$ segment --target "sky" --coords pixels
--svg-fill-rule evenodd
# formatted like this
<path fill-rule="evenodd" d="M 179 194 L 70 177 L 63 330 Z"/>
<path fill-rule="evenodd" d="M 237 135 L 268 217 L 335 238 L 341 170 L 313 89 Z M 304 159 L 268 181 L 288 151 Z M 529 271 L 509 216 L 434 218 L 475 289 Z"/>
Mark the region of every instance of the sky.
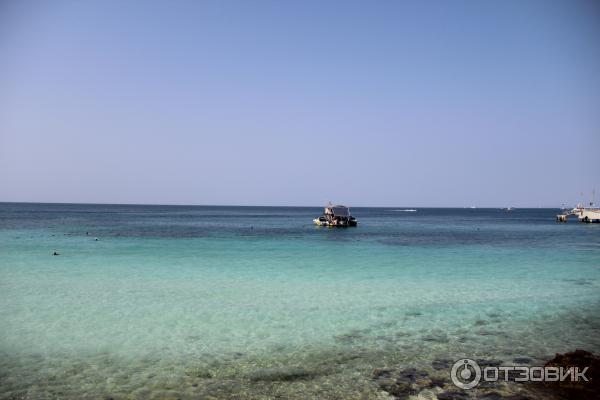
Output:
<path fill-rule="evenodd" d="M 589 198 L 593 188 L 600 194 L 600 4 L 596 0 L 440 1 L 112 1 L 64 1 L 0 0 L 0 201 L 165 204 L 276 205 L 321 205 L 329 200 L 355 206 L 470 206 L 527 207 L 571 205 Z"/>

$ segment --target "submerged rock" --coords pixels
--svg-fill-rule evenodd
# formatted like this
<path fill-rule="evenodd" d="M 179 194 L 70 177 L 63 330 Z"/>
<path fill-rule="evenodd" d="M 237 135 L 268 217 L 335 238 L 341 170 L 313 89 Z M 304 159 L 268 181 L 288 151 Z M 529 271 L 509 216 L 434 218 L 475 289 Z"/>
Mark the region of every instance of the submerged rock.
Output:
<path fill-rule="evenodd" d="M 572 381 L 568 379 L 562 382 L 558 381 L 552 382 L 546 381 L 541 384 L 545 390 L 550 390 L 563 398 L 588 400 L 600 398 L 600 358 L 584 350 L 578 349 L 573 352 L 562 354 L 556 354 L 555 357 L 546 363 L 545 367 L 560 367 L 565 368 L 576 367 L 581 371 L 587 368 L 585 375 L 589 381 L 585 381 L 582 379 L 578 381 Z"/>
<path fill-rule="evenodd" d="M 375 369 L 372 374 L 373 378 L 382 390 L 398 398 L 403 399 L 407 398 L 409 396 L 418 394 L 422 389 L 431 385 L 431 381 L 427 378 L 429 374 L 425 371 L 414 368 L 408 368 L 401 370 L 384 369 Z"/>
<path fill-rule="evenodd" d="M 366 335 L 369 331 L 369 329 L 354 329 L 349 332 L 334 336 L 334 340 L 339 343 L 347 344 L 351 344 L 358 341 L 365 339 Z"/>
<path fill-rule="evenodd" d="M 522 364 L 531 364 L 533 361 L 533 359 L 529 357 L 517 357 L 513 359 L 514 364 L 515 363 Z"/>
<path fill-rule="evenodd" d="M 445 358 L 439 358 L 432 361 L 432 366 L 435 370 L 439 370 L 446 369 L 450 370 L 450 369 L 454 362 L 454 360 Z"/>
<path fill-rule="evenodd" d="M 420 378 L 424 378 L 428 376 L 428 374 L 426 371 L 415 369 L 417 368 L 409 368 L 402 370 L 399 375 L 399 379 L 408 380 L 412 381 L 410 382 L 415 382 L 416 380 Z"/>
<path fill-rule="evenodd" d="M 259 369 L 250 376 L 250 379 L 254 381 L 285 381 L 308 380 L 315 378 L 319 374 L 314 371 L 307 370 L 303 368 L 267 368 L 263 369 Z"/>
<path fill-rule="evenodd" d="M 418 317 L 423 315 L 422 312 L 416 311 L 409 311 L 404 314 L 408 317 Z"/>
<path fill-rule="evenodd" d="M 526 395 L 520 394 L 502 394 L 496 391 L 492 391 L 484 394 L 479 394 L 475 397 L 479 400 L 533 400 L 533 398 Z"/>
<path fill-rule="evenodd" d="M 422 340 L 429 342 L 432 342 L 445 343 L 449 342 L 449 338 L 447 334 L 445 332 L 441 331 L 434 331 L 429 334 L 422 337 Z"/>
<path fill-rule="evenodd" d="M 522 376 L 521 371 L 509 371 L 508 382 L 481 382 L 475 390 L 461 390 L 453 385 L 445 369 L 451 368 L 453 360 L 445 358 L 437 358 L 432 361 L 430 372 L 415 368 L 378 368 L 372 371 L 372 378 L 381 390 L 397 399 L 426 399 L 451 400 L 479 399 L 488 400 L 541 400 L 579 399 L 584 400 L 600 399 L 600 357 L 583 350 L 578 350 L 569 353 L 558 354 L 544 365 L 547 367 L 560 367 L 565 368 L 576 367 L 581 371 L 588 367 L 585 374 L 589 381 L 572 382 L 570 379 L 563 382 L 515 382 L 514 377 Z M 481 368 L 505 365 L 501 360 L 480 358 L 475 360 Z M 532 365 L 537 358 L 523 356 L 512 359 L 513 364 Z"/>
<path fill-rule="evenodd" d="M 479 397 L 480 400 L 502 400 L 506 398 L 498 392 L 489 392 Z"/>
<path fill-rule="evenodd" d="M 469 398 L 468 394 L 463 391 L 446 391 L 437 395 L 438 400 L 465 400 Z"/>
<path fill-rule="evenodd" d="M 373 379 L 387 378 L 391 378 L 392 369 L 380 368 L 376 368 L 375 370 L 374 368 L 372 375 Z"/>
<path fill-rule="evenodd" d="M 482 368 L 489 367 L 496 367 L 501 366 L 502 362 L 501 360 L 487 359 L 476 359 L 477 364 Z"/>
<path fill-rule="evenodd" d="M 430 387 L 438 387 L 443 388 L 445 385 L 447 381 L 445 378 L 441 378 L 431 377 L 430 380 Z"/>

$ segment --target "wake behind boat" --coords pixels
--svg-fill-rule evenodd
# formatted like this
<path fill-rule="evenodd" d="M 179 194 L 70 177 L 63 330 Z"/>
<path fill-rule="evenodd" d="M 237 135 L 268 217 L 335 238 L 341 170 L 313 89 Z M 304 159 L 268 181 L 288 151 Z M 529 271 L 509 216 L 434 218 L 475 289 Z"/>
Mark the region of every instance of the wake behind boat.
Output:
<path fill-rule="evenodd" d="M 341 205 L 334 205 L 331 203 L 327 203 L 329 204 L 325 206 L 323 215 L 313 220 L 314 223 L 319 226 L 338 227 L 352 227 L 357 226 L 357 220 L 351 215 L 348 207 Z"/>

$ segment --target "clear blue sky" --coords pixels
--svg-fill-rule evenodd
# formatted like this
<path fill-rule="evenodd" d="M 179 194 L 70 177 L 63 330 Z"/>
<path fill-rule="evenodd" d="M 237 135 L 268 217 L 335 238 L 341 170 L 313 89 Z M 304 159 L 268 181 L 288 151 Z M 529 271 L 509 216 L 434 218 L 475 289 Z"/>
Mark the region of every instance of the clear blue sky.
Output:
<path fill-rule="evenodd" d="M 556 206 L 579 201 L 581 192 L 600 191 L 600 1 L 330 1 L 0 1 L 0 6 L 0 201 L 285 205 L 322 205 L 327 199 L 352 205 L 477 206 Z"/>

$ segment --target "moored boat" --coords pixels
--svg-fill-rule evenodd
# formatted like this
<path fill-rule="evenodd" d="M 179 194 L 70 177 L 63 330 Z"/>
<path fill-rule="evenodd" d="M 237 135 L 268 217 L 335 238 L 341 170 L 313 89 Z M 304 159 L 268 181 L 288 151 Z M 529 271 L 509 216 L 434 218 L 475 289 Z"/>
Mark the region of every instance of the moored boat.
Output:
<path fill-rule="evenodd" d="M 313 220 L 314 223 L 319 226 L 338 227 L 352 227 L 357 226 L 358 222 L 355 217 L 352 216 L 348 207 L 341 205 L 334 205 L 331 203 L 325 206 L 323 215 Z"/>

